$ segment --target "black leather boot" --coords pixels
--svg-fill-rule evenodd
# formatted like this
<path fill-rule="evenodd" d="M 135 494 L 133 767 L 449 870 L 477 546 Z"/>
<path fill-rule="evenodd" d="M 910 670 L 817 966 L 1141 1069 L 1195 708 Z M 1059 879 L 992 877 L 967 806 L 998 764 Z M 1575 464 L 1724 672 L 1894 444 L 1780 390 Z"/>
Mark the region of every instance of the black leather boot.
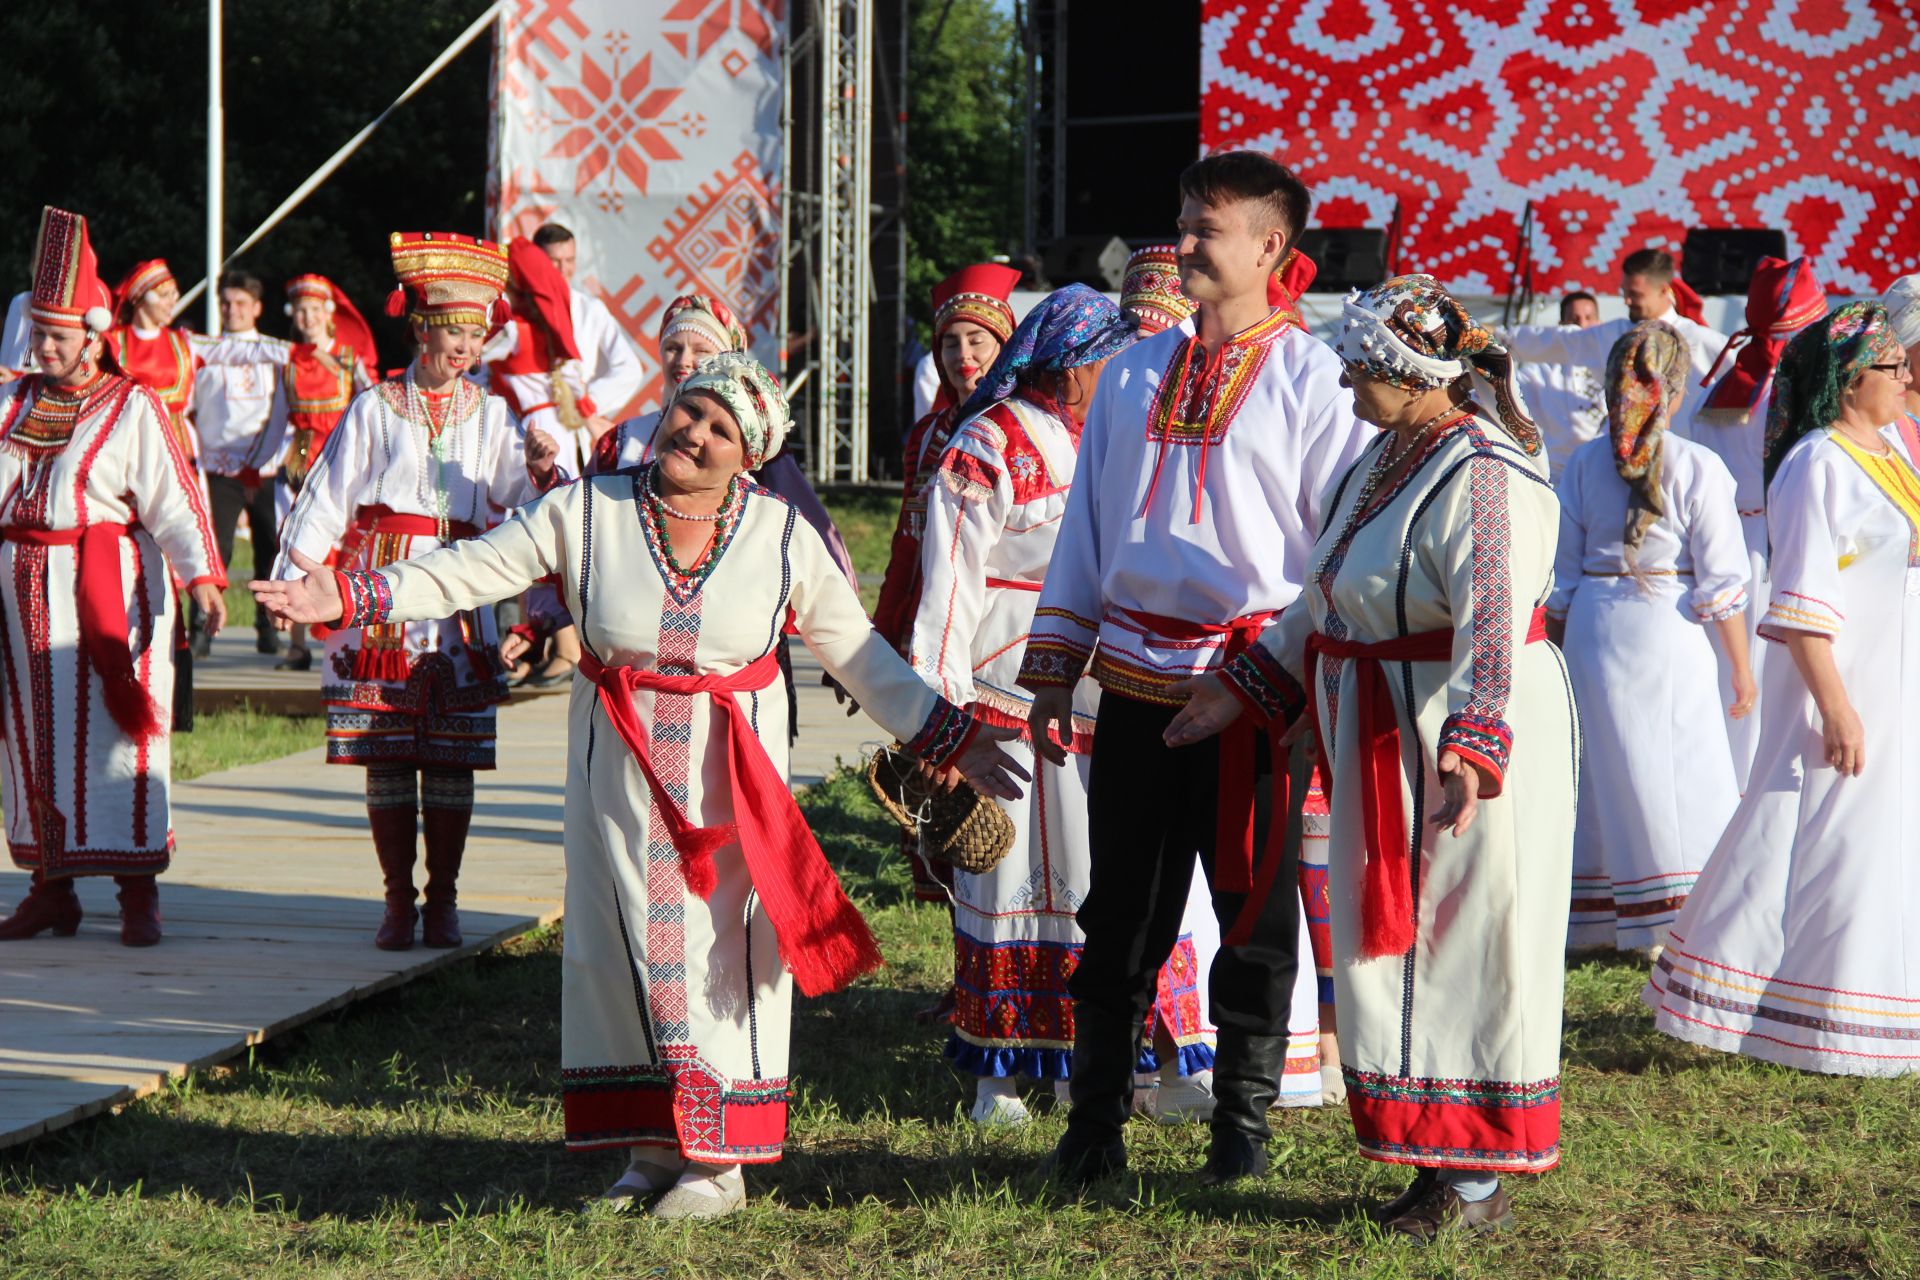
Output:
<path fill-rule="evenodd" d="M 1270 1165 L 1266 1147 L 1271 1134 L 1266 1115 L 1277 1095 L 1279 1074 L 1284 1065 L 1288 1039 L 1285 1035 L 1255 1036 L 1223 1028 L 1218 1035 L 1213 1086 L 1216 1103 L 1211 1125 L 1209 1157 L 1199 1177 L 1202 1185 L 1217 1186 L 1266 1172 Z"/>
<path fill-rule="evenodd" d="M 1043 1175 L 1077 1186 L 1126 1172 L 1127 1163 L 1123 1131 L 1132 1107 L 1133 1076 L 1142 1018 L 1129 1013 L 1119 1015 L 1078 1000 L 1075 1004 L 1075 1045 L 1070 1080 L 1071 1107 L 1064 1136 L 1040 1168 Z"/>

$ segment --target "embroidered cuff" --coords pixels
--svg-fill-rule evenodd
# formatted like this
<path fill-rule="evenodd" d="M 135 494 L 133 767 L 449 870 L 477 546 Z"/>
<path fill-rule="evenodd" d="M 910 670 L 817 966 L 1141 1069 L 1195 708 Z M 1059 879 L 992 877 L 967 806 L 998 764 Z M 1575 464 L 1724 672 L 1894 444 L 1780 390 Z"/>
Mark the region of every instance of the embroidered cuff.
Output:
<path fill-rule="evenodd" d="M 933 767 L 942 768 L 950 764 L 970 743 L 978 728 L 978 720 L 945 698 L 939 698 L 926 721 L 912 739 L 904 744 L 904 750 Z"/>
<path fill-rule="evenodd" d="M 1793 592 L 1781 590 L 1776 591 L 1759 626 L 1759 635 L 1771 640 L 1782 640 L 1786 632 L 1803 632 L 1832 637 L 1838 633 L 1845 617 L 1827 601 Z"/>
<path fill-rule="evenodd" d="M 1483 799 L 1498 796 L 1504 788 L 1504 776 L 1510 760 L 1512 732 L 1504 720 L 1461 712 L 1444 720 L 1438 743 L 1438 750 L 1451 749 L 1466 762 L 1480 767 L 1491 787 L 1484 786 L 1480 794 Z"/>
<path fill-rule="evenodd" d="M 1229 690 L 1261 721 L 1289 723 L 1305 710 L 1305 694 L 1303 688 L 1281 665 L 1263 645 L 1255 644 L 1222 666 L 1217 673 Z"/>
<path fill-rule="evenodd" d="M 1017 682 L 1021 687 L 1031 690 L 1050 687 L 1072 688 L 1084 674 L 1093 651 L 1091 646 L 1084 647 L 1057 639 L 1040 639 L 1033 636 L 1027 644 Z"/>
<path fill-rule="evenodd" d="M 392 608 L 391 586 L 384 575 L 376 570 L 355 570 L 344 572 L 335 570 L 335 577 L 342 604 L 342 618 L 334 625 L 341 629 L 365 627 L 384 623 Z"/>
<path fill-rule="evenodd" d="M 573 477 L 557 461 L 544 480 L 533 474 L 530 468 L 528 472 L 529 478 L 539 493 L 546 493 L 570 483 Z"/>
<path fill-rule="evenodd" d="M 1747 604 L 1747 595 L 1744 588 L 1736 587 L 1712 599 L 1694 604 L 1694 610 L 1697 620 L 1703 624 L 1715 623 L 1737 616 L 1745 611 Z"/>

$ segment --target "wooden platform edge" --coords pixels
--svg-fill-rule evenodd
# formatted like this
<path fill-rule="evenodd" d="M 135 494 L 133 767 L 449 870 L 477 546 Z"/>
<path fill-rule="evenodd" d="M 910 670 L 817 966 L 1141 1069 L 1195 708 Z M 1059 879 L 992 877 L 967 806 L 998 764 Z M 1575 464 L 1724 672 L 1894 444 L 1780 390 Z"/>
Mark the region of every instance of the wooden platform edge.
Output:
<path fill-rule="evenodd" d="M 562 917 L 561 905 L 556 905 L 502 928 L 480 941 L 463 943 L 461 947 L 429 952 L 421 961 L 303 1009 L 209 1053 L 152 1076 L 140 1085 L 122 1086 L 51 1117 L 44 1117 L 0 1134 L 0 1150 L 18 1146 L 84 1120 L 124 1106 L 161 1091 L 170 1083 L 231 1059 L 272 1038 L 283 1035 L 325 1015 L 490 950 L 512 940 L 558 922 Z"/>

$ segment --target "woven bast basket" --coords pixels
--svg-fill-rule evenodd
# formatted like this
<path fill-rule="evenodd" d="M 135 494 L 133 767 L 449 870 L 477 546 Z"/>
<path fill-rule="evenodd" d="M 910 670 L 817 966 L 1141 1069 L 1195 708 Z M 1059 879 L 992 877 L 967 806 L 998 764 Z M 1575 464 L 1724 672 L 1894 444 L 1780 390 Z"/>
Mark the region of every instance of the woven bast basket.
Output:
<path fill-rule="evenodd" d="M 949 791 L 938 786 L 922 772 L 918 761 L 896 746 L 876 750 L 869 762 L 868 774 L 870 786 L 882 807 L 905 829 L 920 833 L 922 855 L 977 875 L 991 870 L 1011 849 L 1016 833 L 1013 823 L 999 805 L 970 786 L 960 785 Z"/>

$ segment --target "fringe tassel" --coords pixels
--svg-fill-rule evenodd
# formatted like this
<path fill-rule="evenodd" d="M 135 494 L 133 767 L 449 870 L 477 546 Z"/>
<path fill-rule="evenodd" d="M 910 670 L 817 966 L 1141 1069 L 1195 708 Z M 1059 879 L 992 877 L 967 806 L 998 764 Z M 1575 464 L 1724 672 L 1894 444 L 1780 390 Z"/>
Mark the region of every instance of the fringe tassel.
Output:
<path fill-rule="evenodd" d="M 717 885 L 717 874 L 713 856 L 722 848 L 739 839 L 737 827 L 733 824 L 705 827 L 688 827 L 674 833 L 672 839 L 679 856 L 683 878 L 689 890 L 702 900 L 709 900 Z"/>
<path fill-rule="evenodd" d="M 1369 958 L 1402 954 L 1413 944 L 1415 931 L 1407 865 L 1404 860 L 1370 857 L 1364 871 L 1362 906 L 1362 954 Z"/>
<path fill-rule="evenodd" d="M 858 978 L 884 965 L 884 958 L 864 919 L 848 899 L 841 895 L 830 922 L 801 945 L 789 947 L 782 939 L 781 953 L 801 992 L 810 997 L 824 996 L 845 988 Z"/>
<path fill-rule="evenodd" d="M 410 675 L 410 662 L 405 649 L 363 647 L 355 651 L 352 663 L 352 676 L 356 682 L 406 683 Z"/>
<path fill-rule="evenodd" d="M 144 743 L 161 731 L 155 702 L 132 677 L 119 678 L 105 677 L 102 681 L 102 690 L 108 710 L 116 725 L 137 744 Z"/>

